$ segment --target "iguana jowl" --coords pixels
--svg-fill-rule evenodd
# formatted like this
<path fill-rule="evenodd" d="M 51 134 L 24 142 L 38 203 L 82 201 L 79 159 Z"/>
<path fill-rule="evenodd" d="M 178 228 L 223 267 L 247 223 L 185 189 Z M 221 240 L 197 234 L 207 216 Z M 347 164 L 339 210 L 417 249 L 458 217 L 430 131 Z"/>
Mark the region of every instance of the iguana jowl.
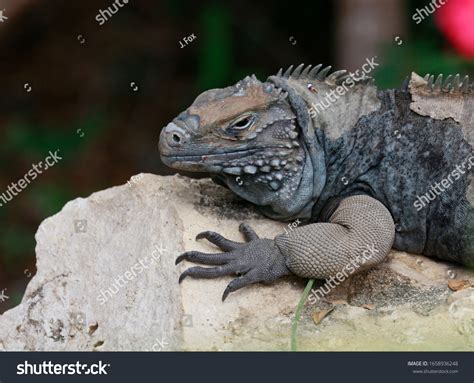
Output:
<path fill-rule="evenodd" d="M 378 91 L 370 79 L 357 80 L 341 71 L 328 75 L 330 68 L 302 66 L 269 77 L 264 83 L 251 76 L 227 88 L 206 91 L 162 130 L 159 147 L 163 162 L 176 169 L 210 172 L 214 179 L 245 199 L 260 207 L 271 218 L 288 221 L 298 219 L 308 224 L 272 239 L 260 239 L 248 225 L 242 224 L 239 228 L 248 242 L 239 243 L 228 240 L 214 232 L 202 232 L 197 238 L 205 238 L 220 247 L 225 253 L 209 254 L 193 251 L 182 254 L 176 261 L 186 260 L 216 267 L 193 267 L 186 270 L 180 277 L 211 278 L 231 274 L 240 275 L 226 287 L 223 298 L 232 292 L 254 282 L 269 282 L 290 273 L 309 278 L 325 279 L 333 276 L 369 247 L 376 249 L 364 269 L 382 261 L 391 248 L 457 262 L 466 265 L 474 262 L 474 198 L 471 169 L 474 165 L 474 86 L 469 83 L 469 78 L 421 76 L 414 74 L 401 89 Z M 338 91 L 337 101 L 329 105 L 324 104 L 330 91 Z"/>

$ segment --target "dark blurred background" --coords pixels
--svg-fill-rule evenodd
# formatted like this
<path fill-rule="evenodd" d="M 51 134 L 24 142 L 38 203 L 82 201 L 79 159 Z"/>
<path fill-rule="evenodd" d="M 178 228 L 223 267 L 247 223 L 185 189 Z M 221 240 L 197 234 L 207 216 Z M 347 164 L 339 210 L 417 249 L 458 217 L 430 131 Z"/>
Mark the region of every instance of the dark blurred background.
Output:
<path fill-rule="evenodd" d="M 410 72 L 474 74 L 474 0 L 451 0 L 439 10 L 430 1 L 416 0 L 252 1 L 220 2 L 130 0 L 102 25 L 95 19 L 99 11 L 113 6 L 113 1 L 0 0 L 0 194 L 52 151 L 58 150 L 63 159 L 52 168 L 44 172 L 17 196 L 0 208 L 0 291 L 10 298 L 0 302 L 0 313 L 19 303 L 27 283 L 35 272 L 35 233 L 41 221 L 59 211 L 68 200 L 85 197 L 96 191 L 124 183 L 137 173 L 172 174 L 160 161 L 157 146 L 160 129 L 189 105 L 199 93 L 210 88 L 227 86 L 254 72 L 261 80 L 292 64 L 329 64 L 338 69 L 358 69 L 367 59 L 376 55 L 381 68 L 373 74 L 379 87 L 398 87 Z M 417 24 L 413 17 L 424 6 L 437 11 Z M 182 49 L 180 41 L 193 33 L 197 38 Z"/>

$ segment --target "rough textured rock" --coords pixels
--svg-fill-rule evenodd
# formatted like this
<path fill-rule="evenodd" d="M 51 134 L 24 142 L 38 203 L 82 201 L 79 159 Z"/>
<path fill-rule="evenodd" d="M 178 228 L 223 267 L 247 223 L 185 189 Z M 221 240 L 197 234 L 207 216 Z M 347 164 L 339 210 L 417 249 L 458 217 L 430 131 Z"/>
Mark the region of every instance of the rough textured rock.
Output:
<path fill-rule="evenodd" d="M 180 287 L 177 282 L 180 271 L 190 265 L 173 266 L 176 256 L 187 250 L 214 251 L 214 247 L 204 241 L 195 242 L 194 235 L 205 230 L 217 231 L 232 239 L 241 240 L 237 225 L 242 221 L 251 223 L 262 237 L 274 237 L 285 225 L 261 217 L 253 208 L 224 189 L 207 180 L 191 180 L 179 176 L 169 177 L 137 175 L 129 184 L 95 193 L 86 199 L 80 198 L 70 202 L 56 215 L 45 220 L 36 234 L 37 274 L 29 284 L 21 304 L 0 317 L 0 350 L 289 350 L 291 320 L 306 281 L 290 277 L 272 285 L 255 285 L 232 294 L 223 304 L 220 296 L 231 277 L 214 280 L 185 280 Z M 378 267 L 347 280 L 314 305 L 307 303 L 298 334 L 300 350 L 474 350 L 474 289 L 468 286 L 474 282 L 474 273 L 452 265 L 433 261 L 425 257 L 392 252 L 388 260 Z M 323 310 L 332 310 L 317 326 L 311 316 Z M 447 286 L 450 279 L 453 288 L 460 284 L 452 281 L 465 280 L 464 289 L 454 292 Z"/>

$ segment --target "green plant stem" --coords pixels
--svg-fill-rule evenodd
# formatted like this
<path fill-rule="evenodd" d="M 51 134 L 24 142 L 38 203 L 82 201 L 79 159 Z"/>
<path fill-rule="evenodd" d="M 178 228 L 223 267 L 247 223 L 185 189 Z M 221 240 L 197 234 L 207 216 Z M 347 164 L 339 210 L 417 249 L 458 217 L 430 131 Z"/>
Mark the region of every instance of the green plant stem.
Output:
<path fill-rule="evenodd" d="M 292 323 L 291 342 L 291 351 L 297 351 L 297 329 L 303 307 L 315 281 L 314 279 L 310 279 L 307 284 L 304 290 L 300 300 L 296 309 L 295 315 Z"/>

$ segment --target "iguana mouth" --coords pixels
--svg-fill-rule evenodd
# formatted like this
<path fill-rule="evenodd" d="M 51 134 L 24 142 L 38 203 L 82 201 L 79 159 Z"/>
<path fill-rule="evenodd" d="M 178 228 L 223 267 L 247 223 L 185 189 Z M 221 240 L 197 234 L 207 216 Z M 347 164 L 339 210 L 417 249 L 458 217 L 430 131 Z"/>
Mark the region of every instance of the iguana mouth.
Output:
<path fill-rule="evenodd" d="M 192 170 L 214 172 L 219 172 L 223 167 L 223 163 L 226 161 L 230 161 L 240 159 L 258 152 L 257 148 L 250 150 L 242 150 L 230 152 L 215 154 L 191 155 L 162 155 L 161 158 L 165 165 L 178 169 L 187 170 Z"/>
<path fill-rule="evenodd" d="M 273 146 L 271 147 L 250 149 L 244 150 L 237 150 L 228 152 L 208 154 L 196 155 L 161 155 L 161 159 L 166 165 L 177 169 L 206 171 L 217 172 L 223 169 L 229 161 L 243 160 L 243 159 L 257 154 L 262 152 L 262 150 L 281 150 L 286 148 L 282 146 Z"/>
<path fill-rule="evenodd" d="M 200 162 L 204 161 L 217 159 L 218 160 L 230 160 L 242 158 L 243 156 L 250 155 L 257 153 L 260 149 L 250 149 L 246 150 L 240 150 L 229 152 L 217 153 L 213 154 L 193 155 L 163 155 L 162 158 L 165 159 L 173 159 L 176 161 L 185 161 Z"/>

